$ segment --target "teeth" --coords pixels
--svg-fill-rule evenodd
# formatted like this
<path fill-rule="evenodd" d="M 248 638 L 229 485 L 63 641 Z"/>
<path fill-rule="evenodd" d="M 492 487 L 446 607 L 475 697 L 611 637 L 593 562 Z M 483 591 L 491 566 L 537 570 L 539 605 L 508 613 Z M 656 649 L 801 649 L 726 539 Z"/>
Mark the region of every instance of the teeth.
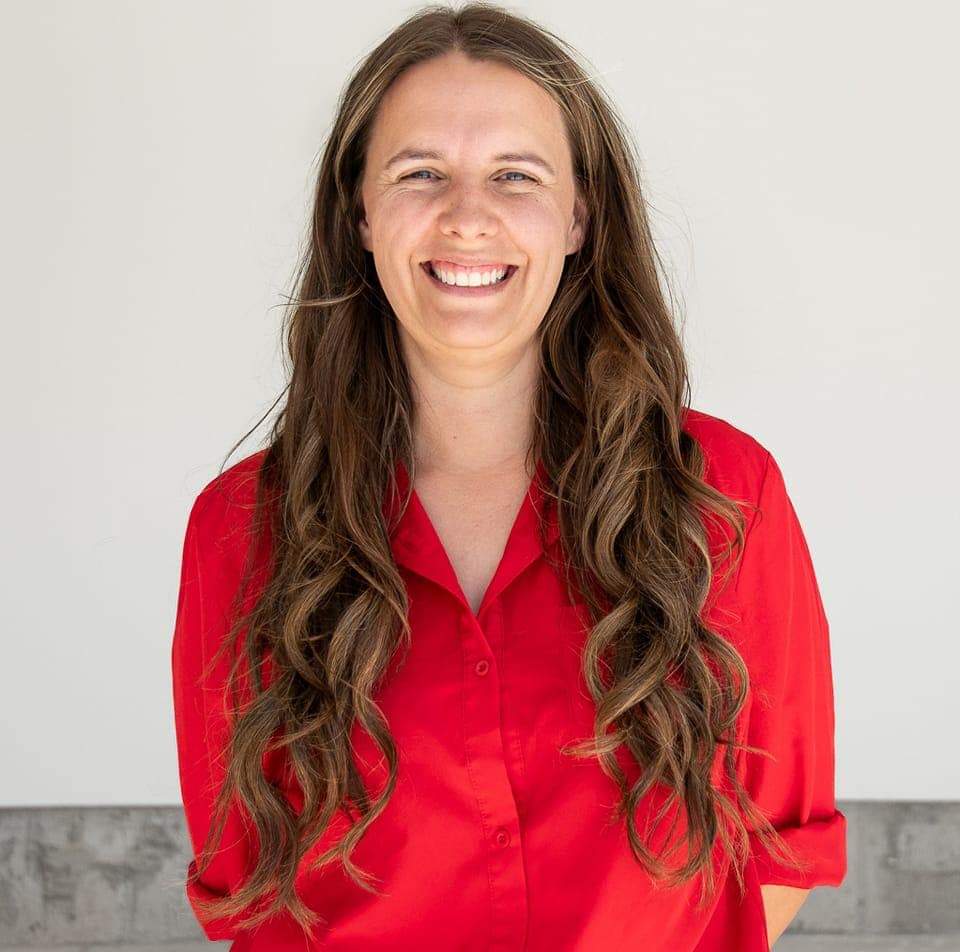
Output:
<path fill-rule="evenodd" d="M 508 269 L 504 268 L 482 272 L 476 271 L 472 272 L 437 270 L 431 261 L 429 265 L 432 274 L 446 284 L 460 286 L 484 286 L 497 283 L 505 277 Z"/>

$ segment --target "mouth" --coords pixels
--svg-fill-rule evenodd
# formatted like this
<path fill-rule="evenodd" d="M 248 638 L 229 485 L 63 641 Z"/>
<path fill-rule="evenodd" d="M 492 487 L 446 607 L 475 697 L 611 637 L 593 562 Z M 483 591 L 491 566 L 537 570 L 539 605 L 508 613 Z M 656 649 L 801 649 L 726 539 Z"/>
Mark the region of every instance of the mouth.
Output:
<path fill-rule="evenodd" d="M 520 268 L 515 265 L 506 265 L 504 275 L 497 280 L 485 284 L 445 283 L 434 269 L 431 259 L 420 263 L 420 267 L 433 286 L 449 294 L 471 297 L 487 296 L 499 293 L 511 280 L 513 276 Z M 483 269 L 485 273 L 496 272 L 497 268 L 487 268 Z M 477 269 L 472 273 L 480 273 L 482 269 Z"/>

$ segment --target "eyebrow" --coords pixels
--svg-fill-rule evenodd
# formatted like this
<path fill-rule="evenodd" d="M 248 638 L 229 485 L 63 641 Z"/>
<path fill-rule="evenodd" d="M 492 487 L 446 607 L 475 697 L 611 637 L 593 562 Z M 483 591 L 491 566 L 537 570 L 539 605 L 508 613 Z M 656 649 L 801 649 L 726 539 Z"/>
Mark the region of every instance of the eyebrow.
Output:
<path fill-rule="evenodd" d="M 544 159 L 533 152 L 507 152 L 492 156 L 491 162 L 523 162 L 539 166 L 551 175 L 556 176 L 554 168 Z M 432 150 L 409 148 L 402 150 L 394 155 L 384 164 L 385 171 L 402 161 L 409 160 L 422 160 L 429 159 L 442 161 L 446 158 L 443 153 Z"/>

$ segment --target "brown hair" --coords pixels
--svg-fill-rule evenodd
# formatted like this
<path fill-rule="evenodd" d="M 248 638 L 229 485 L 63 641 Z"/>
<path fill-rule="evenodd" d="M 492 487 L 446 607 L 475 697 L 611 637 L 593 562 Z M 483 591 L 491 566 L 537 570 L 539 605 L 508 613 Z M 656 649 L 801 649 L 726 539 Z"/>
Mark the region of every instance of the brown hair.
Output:
<path fill-rule="evenodd" d="M 615 819 L 625 819 L 629 848 L 654 877 L 674 885 L 702 873 L 704 903 L 716 887 L 711 858 L 716 842 L 731 858 L 742 891 L 750 825 L 778 858 L 797 865 L 797 859 L 742 788 L 735 767 L 735 730 L 749 680 L 741 655 L 701 618 L 712 578 L 731 552 L 742 554 L 745 520 L 737 504 L 704 481 L 704 453 L 681 425 L 690 390 L 685 355 L 658 277 L 663 269 L 651 235 L 635 157 L 623 121 L 562 40 L 525 18 L 484 2 L 461 7 L 427 6 L 401 24 L 363 60 L 346 86 L 319 166 L 310 239 L 296 273 L 297 292 L 284 325 L 291 377 L 263 459 L 252 523 L 255 538 L 271 538 L 270 566 L 248 613 L 239 611 L 212 664 L 227 650 L 235 656 L 228 687 L 234 714 L 225 781 L 196 874 L 200 876 L 217 848 L 228 806 L 235 796 L 257 831 L 257 864 L 240 889 L 206 907 L 211 919 L 253 910 L 243 925 L 253 927 L 285 907 L 306 930 L 322 920 L 300 900 L 294 885 L 299 861 L 341 809 L 353 820 L 342 839 L 317 858 L 314 867 L 340 858 L 348 875 L 364 889 L 377 891 L 349 858 L 359 839 L 382 812 L 396 784 L 398 751 L 373 696 L 388 663 L 410 640 L 405 586 L 392 557 L 382 505 L 398 457 L 413 475 L 412 398 L 393 314 L 359 238 L 360 184 L 373 117 L 389 85 L 411 65 L 452 51 L 508 65 L 541 85 L 561 107 L 578 187 L 588 208 L 588 230 L 581 249 L 567 257 L 558 289 L 540 328 L 540 373 L 533 458 L 542 458 L 554 487 L 563 547 L 592 619 L 581 668 L 596 706 L 595 737 L 565 753 L 596 758 L 621 791 Z M 673 792 L 656 821 L 675 803 L 686 809 L 688 860 L 674 870 L 646 847 L 635 825 L 636 806 L 657 783 Z M 385 756 L 390 778 L 374 800 L 354 765 L 348 734 L 355 721 L 370 735 Z M 298 814 L 260 769 L 263 753 L 281 749 L 305 797 Z M 623 744 L 643 769 L 636 784 L 629 785 L 613 754 Z M 710 552 L 706 524 L 713 519 L 729 528 L 727 547 L 719 556 Z M 710 769 L 721 744 L 726 782 L 714 787 Z M 235 605 L 251 584 L 251 555 Z M 245 698 L 239 688 L 243 660 L 250 674 Z M 269 684 L 258 661 L 270 657 Z"/>

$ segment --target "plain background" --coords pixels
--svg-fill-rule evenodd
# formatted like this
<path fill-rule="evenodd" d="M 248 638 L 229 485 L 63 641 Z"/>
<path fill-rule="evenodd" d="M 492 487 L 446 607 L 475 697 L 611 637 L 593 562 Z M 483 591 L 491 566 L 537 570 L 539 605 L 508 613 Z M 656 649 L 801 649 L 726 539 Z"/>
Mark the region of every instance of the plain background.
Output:
<path fill-rule="evenodd" d="M 216 472 L 232 444 L 267 410 L 283 385 L 278 330 L 283 300 L 306 227 L 314 170 L 340 89 L 358 60 L 417 5 L 369 1 L 343 8 L 317 2 L 65 2 L 5 0 L 0 7 L 0 102 L 3 121 L 0 234 L 5 292 L 3 383 L 7 422 L 4 480 L 4 674 L 0 710 L 4 806 L 167 804 L 179 802 L 170 677 L 170 653 L 183 533 L 192 498 Z M 955 608 L 958 534 L 956 421 L 958 156 L 953 59 L 959 18 L 947 4 L 810 3 L 555 3 L 513 4 L 581 50 L 636 136 L 658 241 L 683 306 L 696 405 L 757 437 L 777 458 L 805 530 L 831 626 L 836 704 L 837 795 L 841 798 L 960 798 L 960 762 L 955 754 L 960 656 Z M 257 450 L 265 425 L 229 461 Z"/>

